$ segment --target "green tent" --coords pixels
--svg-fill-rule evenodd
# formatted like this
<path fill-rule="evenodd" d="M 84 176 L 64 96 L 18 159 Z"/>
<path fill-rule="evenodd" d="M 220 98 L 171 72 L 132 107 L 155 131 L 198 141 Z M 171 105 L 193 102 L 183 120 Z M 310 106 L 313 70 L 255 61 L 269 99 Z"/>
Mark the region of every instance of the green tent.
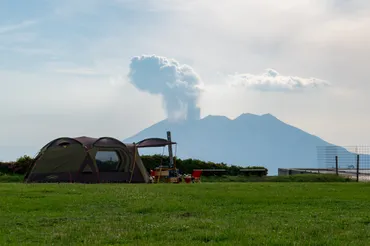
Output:
<path fill-rule="evenodd" d="M 42 148 L 27 172 L 24 180 L 26 183 L 39 182 L 60 182 L 93 183 L 150 183 L 149 175 L 143 164 L 137 149 L 139 146 L 135 144 L 125 144 L 115 138 L 107 137 L 98 138 L 84 137 L 72 138 L 65 137 L 55 139 Z"/>

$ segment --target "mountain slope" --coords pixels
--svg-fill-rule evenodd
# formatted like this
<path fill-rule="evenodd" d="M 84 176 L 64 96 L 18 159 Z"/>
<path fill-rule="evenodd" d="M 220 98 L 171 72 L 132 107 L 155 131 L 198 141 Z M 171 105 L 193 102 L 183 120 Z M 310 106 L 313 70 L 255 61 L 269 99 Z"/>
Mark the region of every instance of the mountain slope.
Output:
<path fill-rule="evenodd" d="M 319 138 L 290 125 L 286 124 L 270 114 L 266 114 L 260 116 L 252 114 L 243 114 L 233 120 L 223 116 L 208 116 L 200 120 L 188 121 L 184 121 L 176 123 L 164 120 L 123 141 L 126 142 L 136 142 L 149 137 L 161 137 L 166 138 L 166 131 L 171 131 L 172 135 L 172 139 L 178 143 L 177 152 L 177 156 L 181 158 L 195 158 L 204 160 L 244 166 L 255 165 L 261 165 L 267 167 L 271 175 L 276 174 L 279 167 L 296 167 L 313 168 L 318 167 L 317 154 L 317 146 L 330 146 L 331 144 Z M 145 154 L 160 153 L 162 148 L 144 149 L 140 152 Z"/>

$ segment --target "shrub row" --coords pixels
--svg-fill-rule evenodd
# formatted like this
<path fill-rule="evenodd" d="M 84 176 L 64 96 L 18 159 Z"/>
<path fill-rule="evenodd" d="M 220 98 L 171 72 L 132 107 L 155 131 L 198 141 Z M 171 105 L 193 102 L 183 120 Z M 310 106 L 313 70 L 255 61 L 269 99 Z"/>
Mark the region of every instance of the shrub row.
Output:
<path fill-rule="evenodd" d="M 28 168 L 31 164 L 33 162 L 33 158 L 29 156 L 25 155 L 16 160 L 15 162 L 0 162 L 0 173 L 5 173 L 20 174 L 24 174 L 27 172 Z"/>
<path fill-rule="evenodd" d="M 179 169 L 181 173 L 186 173 L 191 174 L 194 169 L 224 169 L 224 172 L 204 172 L 201 176 L 218 176 L 227 175 L 234 176 L 243 174 L 248 175 L 252 175 L 263 176 L 267 175 L 268 170 L 264 167 L 260 166 L 254 166 L 244 167 L 233 165 L 229 165 L 222 163 L 207 162 L 196 159 L 186 159 L 174 158 L 175 165 Z M 146 168 L 149 169 L 153 169 L 161 165 L 165 166 L 169 166 L 169 157 L 160 155 L 143 155 L 141 157 Z M 264 171 L 242 172 L 241 173 L 240 169 L 261 169 Z"/>
<path fill-rule="evenodd" d="M 177 168 L 183 173 L 191 174 L 194 169 L 223 169 L 226 171 L 220 172 L 215 171 L 213 172 L 204 172 L 201 176 L 219 176 L 226 175 L 235 176 L 243 174 L 239 169 L 261 169 L 264 171 L 252 172 L 242 172 L 246 175 L 252 175 L 263 176 L 267 175 L 267 169 L 261 166 L 256 166 L 244 167 L 232 165 L 228 165 L 224 163 L 207 162 L 196 159 L 186 159 L 174 158 L 175 163 Z M 25 174 L 33 160 L 34 159 L 26 155 L 19 158 L 14 162 L 0 163 L 0 173 Z M 154 169 L 160 165 L 165 166 L 169 166 L 169 157 L 160 155 L 143 155 L 141 157 L 144 164 L 147 170 Z"/>
<path fill-rule="evenodd" d="M 23 180 L 23 175 L 19 174 L 11 174 L 1 173 L 0 171 L 0 183 L 15 183 L 22 182 Z"/>

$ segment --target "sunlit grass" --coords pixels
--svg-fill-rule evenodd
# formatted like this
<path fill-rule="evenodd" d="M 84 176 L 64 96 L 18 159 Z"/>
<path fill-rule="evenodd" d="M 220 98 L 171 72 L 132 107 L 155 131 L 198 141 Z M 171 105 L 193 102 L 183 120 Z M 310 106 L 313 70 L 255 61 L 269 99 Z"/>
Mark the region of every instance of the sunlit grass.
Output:
<path fill-rule="evenodd" d="M 370 237 L 370 184 L 360 183 L 212 183 L 190 184 L 99 184 L 90 185 L 72 184 L 22 184 L 16 183 L 0 184 L 0 245 L 200 245 L 206 243 L 212 245 L 368 245 Z"/>

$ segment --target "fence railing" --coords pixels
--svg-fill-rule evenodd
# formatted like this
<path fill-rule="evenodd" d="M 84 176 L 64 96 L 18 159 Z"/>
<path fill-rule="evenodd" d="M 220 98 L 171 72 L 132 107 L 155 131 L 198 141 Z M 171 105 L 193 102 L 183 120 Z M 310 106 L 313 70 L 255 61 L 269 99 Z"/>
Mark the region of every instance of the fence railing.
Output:
<path fill-rule="evenodd" d="M 358 181 L 363 180 L 370 181 L 370 146 L 348 146 L 344 147 L 334 146 L 317 146 L 317 152 L 318 164 L 320 168 L 331 169 L 329 170 L 335 171 L 336 175 L 343 174 L 350 175 Z"/>

